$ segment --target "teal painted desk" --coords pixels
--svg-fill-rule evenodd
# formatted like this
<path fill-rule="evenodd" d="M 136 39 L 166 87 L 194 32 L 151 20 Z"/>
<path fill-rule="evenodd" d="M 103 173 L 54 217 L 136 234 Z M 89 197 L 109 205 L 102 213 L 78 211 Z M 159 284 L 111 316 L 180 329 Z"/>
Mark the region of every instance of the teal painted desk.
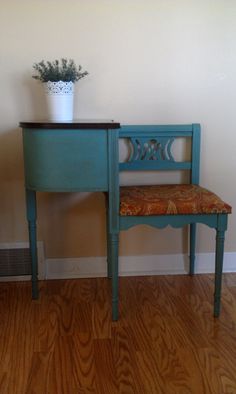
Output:
<path fill-rule="evenodd" d="M 113 210 L 113 194 L 114 194 L 113 175 L 116 171 L 117 161 L 118 134 L 119 124 L 112 121 L 74 121 L 69 123 L 37 122 L 20 122 L 23 134 L 23 145 L 24 155 L 26 199 L 27 217 L 29 229 L 29 239 L 32 262 L 32 297 L 37 300 L 38 296 L 37 274 L 38 268 L 37 254 L 36 207 L 36 191 L 55 192 L 65 192 L 96 191 L 107 192 L 110 214 Z M 112 223 L 112 218 L 108 221 Z"/>

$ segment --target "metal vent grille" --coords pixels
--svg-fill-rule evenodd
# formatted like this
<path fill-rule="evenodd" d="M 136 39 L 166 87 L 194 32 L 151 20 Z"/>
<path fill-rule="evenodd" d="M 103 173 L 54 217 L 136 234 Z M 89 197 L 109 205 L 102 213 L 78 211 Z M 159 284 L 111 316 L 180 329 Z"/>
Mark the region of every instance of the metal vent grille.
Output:
<path fill-rule="evenodd" d="M 5 276 L 13 276 L 30 275 L 31 273 L 31 260 L 29 248 L 16 248 L 14 249 L 0 249 L 0 277 Z"/>

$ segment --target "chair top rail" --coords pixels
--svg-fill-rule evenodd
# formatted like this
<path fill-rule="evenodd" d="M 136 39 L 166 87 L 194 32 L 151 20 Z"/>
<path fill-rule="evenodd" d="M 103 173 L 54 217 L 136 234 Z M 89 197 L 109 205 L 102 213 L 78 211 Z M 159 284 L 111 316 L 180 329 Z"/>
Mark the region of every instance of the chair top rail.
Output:
<path fill-rule="evenodd" d="M 162 137 L 160 136 L 167 137 L 183 137 L 192 136 L 193 132 L 194 126 L 198 126 L 198 124 L 194 125 L 195 124 L 190 124 L 186 125 L 128 125 L 122 126 L 119 132 L 119 137 L 122 138 L 137 136 L 151 137 L 155 136 Z"/>

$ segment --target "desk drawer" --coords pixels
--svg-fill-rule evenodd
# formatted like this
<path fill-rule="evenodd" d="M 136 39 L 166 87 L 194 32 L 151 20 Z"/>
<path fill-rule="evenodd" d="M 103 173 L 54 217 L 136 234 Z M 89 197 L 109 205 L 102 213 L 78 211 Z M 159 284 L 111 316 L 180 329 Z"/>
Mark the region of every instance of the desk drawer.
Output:
<path fill-rule="evenodd" d="M 108 147 L 107 138 L 108 130 L 71 130 L 23 129 L 23 137 L 26 187 L 31 190 L 46 191 L 88 191 L 99 190 L 104 191 L 108 190 Z"/>

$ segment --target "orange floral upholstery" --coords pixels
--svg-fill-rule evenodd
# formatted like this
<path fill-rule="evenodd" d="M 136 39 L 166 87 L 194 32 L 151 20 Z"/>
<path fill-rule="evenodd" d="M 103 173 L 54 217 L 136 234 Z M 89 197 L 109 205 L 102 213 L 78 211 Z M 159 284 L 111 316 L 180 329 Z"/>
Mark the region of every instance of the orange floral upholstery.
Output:
<path fill-rule="evenodd" d="M 133 186 L 121 187 L 120 198 L 120 216 L 145 216 L 150 215 L 183 214 L 202 214 L 225 213 L 231 213 L 231 207 L 223 201 L 215 194 L 208 190 L 197 185 L 187 184 L 178 185 L 167 185 L 145 186 Z"/>

